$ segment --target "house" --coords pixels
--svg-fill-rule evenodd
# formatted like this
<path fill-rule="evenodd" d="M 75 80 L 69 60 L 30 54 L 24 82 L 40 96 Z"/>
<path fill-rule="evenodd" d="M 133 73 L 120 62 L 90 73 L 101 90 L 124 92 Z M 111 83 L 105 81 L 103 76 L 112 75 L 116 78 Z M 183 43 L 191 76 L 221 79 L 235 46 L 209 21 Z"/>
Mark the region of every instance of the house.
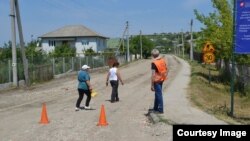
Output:
<path fill-rule="evenodd" d="M 55 47 L 63 44 L 67 44 L 71 47 L 75 47 L 76 49 L 76 56 L 84 56 L 84 51 L 91 48 L 96 52 L 102 52 L 107 46 L 107 40 L 108 38 L 97 33 L 82 25 L 70 25 L 58 29 L 54 31 L 45 34 L 39 37 L 41 41 L 41 46 L 44 51 L 48 53 L 54 50 Z"/>

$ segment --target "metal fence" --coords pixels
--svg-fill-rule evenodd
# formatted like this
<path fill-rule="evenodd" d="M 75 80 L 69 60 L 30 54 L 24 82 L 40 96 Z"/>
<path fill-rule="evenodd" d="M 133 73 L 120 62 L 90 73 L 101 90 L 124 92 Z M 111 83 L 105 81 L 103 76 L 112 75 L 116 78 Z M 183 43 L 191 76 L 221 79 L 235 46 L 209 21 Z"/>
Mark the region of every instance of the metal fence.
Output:
<path fill-rule="evenodd" d="M 235 65 L 236 73 L 236 82 L 235 87 L 236 85 L 236 90 L 241 92 L 242 94 L 246 95 L 250 95 L 250 66 L 246 64 L 237 64 Z M 202 59 L 203 54 L 199 52 L 193 52 L 193 59 L 198 62 L 201 63 L 203 62 L 203 57 Z M 229 73 L 225 73 L 226 74 L 221 74 L 221 77 L 225 77 L 229 78 L 229 79 L 225 79 L 230 81 L 230 78 L 233 75 L 227 76 L 224 75 Z M 223 66 L 221 71 L 224 73 L 225 70 L 225 63 L 223 60 Z M 232 63 L 230 61 L 229 68 L 230 66 L 229 74 L 231 74 L 232 67 Z M 189 58 L 189 54 L 185 54 L 185 58 Z M 182 55 L 180 54 L 176 54 L 180 57 L 182 57 Z M 223 80 L 226 78 L 222 78 Z"/>
<path fill-rule="evenodd" d="M 236 76 L 238 85 L 239 89 L 238 87 L 239 91 L 240 91 L 244 94 L 247 95 L 245 94 L 249 95 L 250 93 L 250 66 L 244 65 L 236 65 Z"/>
<path fill-rule="evenodd" d="M 81 66 L 85 64 L 89 65 L 91 68 L 95 68 L 107 66 L 107 62 L 109 58 L 109 56 L 99 55 L 97 56 L 73 57 L 62 57 L 58 58 L 42 57 L 37 58 L 33 57 L 29 59 L 28 58 L 29 66 L 29 75 L 30 81 L 31 83 L 35 82 L 39 82 L 46 81 L 51 79 L 56 75 L 57 75 L 69 72 L 76 71 L 80 70 Z M 0 63 L 0 84 L 12 82 L 12 61 L 11 59 L 7 59 L 5 60 L 1 60 Z M 22 62 L 19 58 L 17 61 L 18 80 L 24 80 L 23 66 Z M 122 64 L 126 62 L 125 57 L 126 56 L 117 56 L 116 59 Z"/>

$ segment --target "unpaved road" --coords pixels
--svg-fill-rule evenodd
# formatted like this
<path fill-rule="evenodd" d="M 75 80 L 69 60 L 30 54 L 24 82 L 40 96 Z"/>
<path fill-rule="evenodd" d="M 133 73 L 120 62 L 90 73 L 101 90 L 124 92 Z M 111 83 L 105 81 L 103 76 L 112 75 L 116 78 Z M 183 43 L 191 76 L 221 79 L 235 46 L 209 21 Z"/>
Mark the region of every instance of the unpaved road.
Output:
<path fill-rule="evenodd" d="M 146 116 L 148 109 L 152 107 L 154 98 L 154 94 L 150 90 L 150 66 L 151 60 L 141 60 L 120 68 L 125 85 L 119 87 L 119 92 L 120 102 L 111 104 L 108 100 L 110 99 L 111 87 L 105 87 L 106 72 L 95 72 L 91 73 L 91 82 L 99 95 L 92 99 L 90 105 L 94 110 L 83 110 L 76 112 L 74 110 L 78 94 L 76 89 L 77 85 L 76 75 L 65 78 L 57 79 L 47 83 L 38 85 L 33 87 L 28 90 L 23 89 L 6 91 L 0 92 L 0 140 L 3 141 L 163 141 L 172 140 L 172 126 L 164 123 L 151 124 Z M 183 70 L 188 69 L 171 56 L 167 56 L 169 66 L 170 70 L 169 75 L 170 79 L 164 85 L 164 92 L 169 88 L 178 89 L 178 84 L 171 85 L 172 82 L 176 81 L 174 78 Z M 104 127 L 96 126 L 99 120 L 100 110 L 102 103 L 105 107 L 106 117 L 109 125 Z M 39 124 L 43 102 L 46 102 L 48 116 L 50 123 L 46 125 Z M 170 119 L 178 117 L 182 123 L 186 123 L 181 121 L 182 112 L 180 110 L 178 115 L 171 112 L 175 109 L 170 110 L 165 108 L 165 115 L 172 114 L 165 118 Z M 164 95 L 164 102 L 167 103 L 167 96 Z M 170 107 L 178 109 L 182 105 L 176 106 Z M 82 100 L 82 106 L 84 105 L 86 97 Z M 206 115 L 201 112 L 200 115 Z M 191 116 L 189 120 L 193 120 Z M 211 118 L 211 121 L 216 120 Z M 183 105 L 190 106 L 192 105 Z"/>

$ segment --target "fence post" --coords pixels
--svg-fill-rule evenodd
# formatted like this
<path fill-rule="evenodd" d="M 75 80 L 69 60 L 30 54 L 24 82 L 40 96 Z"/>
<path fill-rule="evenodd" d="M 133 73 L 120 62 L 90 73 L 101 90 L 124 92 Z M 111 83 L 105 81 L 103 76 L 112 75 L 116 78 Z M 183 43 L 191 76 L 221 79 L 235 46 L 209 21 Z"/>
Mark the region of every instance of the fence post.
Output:
<path fill-rule="evenodd" d="M 53 57 L 52 61 L 53 71 L 53 75 L 55 75 L 55 58 Z"/>
<path fill-rule="evenodd" d="M 87 55 L 85 60 L 87 61 L 85 61 L 87 65 L 89 65 L 88 61 L 88 57 Z"/>
<path fill-rule="evenodd" d="M 92 68 L 95 68 L 94 63 L 94 58 L 95 57 L 91 56 L 92 62 Z"/>
<path fill-rule="evenodd" d="M 103 54 L 103 67 L 105 67 L 105 56 Z"/>
<path fill-rule="evenodd" d="M 63 73 L 65 73 L 65 57 L 63 57 Z"/>
<path fill-rule="evenodd" d="M 74 71 L 74 59 L 73 56 L 71 60 L 72 65 L 72 69 L 71 67 L 72 71 Z"/>
<path fill-rule="evenodd" d="M 81 68 L 82 64 L 81 61 L 81 57 L 79 57 L 79 60 L 80 64 L 79 68 Z"/>
<path fill-rule="evenodd" d="M 11 82 L 11 60 L 8 60 L 8 68 L 9 72 L 8 70 L 9 78 L 9 82 Z"/>

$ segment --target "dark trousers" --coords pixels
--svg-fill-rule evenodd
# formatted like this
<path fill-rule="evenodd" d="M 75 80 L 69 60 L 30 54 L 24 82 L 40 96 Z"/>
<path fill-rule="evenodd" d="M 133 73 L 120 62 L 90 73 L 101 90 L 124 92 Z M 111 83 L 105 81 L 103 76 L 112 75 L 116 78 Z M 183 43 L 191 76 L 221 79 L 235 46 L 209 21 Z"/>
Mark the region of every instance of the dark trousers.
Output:
<path fill-rule="evenodd" d="M 117 80 L 118 81 L 112 80 L 111 79 L 110 83 L 112 87 L 111 100 L 111 102 L 118 101 L 119 101 L 118 92 L 119 81 Z"/>
<path fill-rule="evenodd" d="M 163 106 L 163 102 L 162 89 L 162 84 L 164 83 L 160 82 L 162 83 L 155 83 L 154 85 L 155 93 L 154 108 L 155 111 L 164 112 Z"/>
<path fill-rule="evenodd" d="M 86 101 L 85 106 L 89 106 L 89 105 L 91 98 L 91 92 L 88 90 L 78 89 L 79 97 L 76 103 L 76 107 L 79 108 L 80 108 L 80 104 L 83 98 L 83 97 L 85 93 L 87 97 Z"/>

